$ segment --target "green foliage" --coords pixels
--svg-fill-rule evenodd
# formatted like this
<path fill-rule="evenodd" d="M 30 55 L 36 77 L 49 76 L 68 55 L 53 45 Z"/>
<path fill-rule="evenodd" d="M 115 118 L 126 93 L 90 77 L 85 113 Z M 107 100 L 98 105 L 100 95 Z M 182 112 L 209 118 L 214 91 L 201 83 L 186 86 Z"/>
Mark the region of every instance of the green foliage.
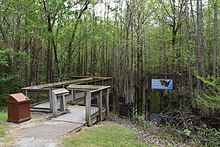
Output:
<path fill-rule="evenodd" d="M 0 67 L 5 67 L 3 66 L 8 67 L 9 67 L 9 61 L 12 60 L 15 55 L 15 54 L 14 50 L 10 48 L 5 48 L 7 49 L 0 49 Z"/>
<path fill-rule="evenodd" d="M 8 94 L 11 92 L 18 91 L 19 89 L 23 84 L 21 76 L 17 73 L 16 74 L 11 71 L 14 69 L 10 69 L 13 67 L 11 65 L 15 56 L 19 56 L 22 60 L 27 62 L 28 58 L 27 54 L 23 52 L 20 52 L 16 53 L 13 49 L 7 48 L 5 49 L 0 49 L 0 68 L 4 70 L 1 70 L 0 73 L 0 100 L 2 99 L 6 99 Z"/>
<path fill-rule="evenodd" d="M 95 147 L 101 147 L 105 146 L 112 147 L 118 147 L 122 146 L 131 147 L 144 147 L 148 146 L 148 145 L 137 140 L 133 131 L 132 131 L 127 128 L 122 127 L 118 125 L 111 124 L 107 124 L 109 125 L 95 126 L 91 128 L 87 128 L 76 134 L 68 138 L 69 139 L 64 140 L 64 144 L 66 147 L 70 147 L 74 146 L 79 147 L 88 147 L 86 146 Z"/>
<path fill-rule="evenodd" d="M 185 128 L 183 132 L 187 137 L 191 137 L 190 136 L 192 132 L 192 131 L 187 128 L 186 129 Z"/>
<path fill-rule="evenodd" d="M 218 129 L 213 128 L 209 128 L 205 125 L 203 125 L 201 129 L 198 131 L 196 135 L 195 134 L 191 136 L 192 140 L 193 140 L 198 144 L 203 144 L 209 147 L 215 147 L 220 146 L 220 141 L 219 143 L 220 137 L 220 130 Z"/>
<path fill-rule="evenodd" d="M 207 76 L 206 78 L 199 76 L 200 75 L 196 72 L 194 72 L 195 77 L 203 82 L 205 88 L 202 90 L 195 90 L 195 94 L 197 102 L 201 105 L 207 106 L 207 107 L 219 109 L 220 107 L 220 77 Z"/>
<path fill-rule="evenodd" d="M 205 132 L 207 139 L 208 142 L 207 143 L 206 142 L 207 146 L 213 147 L 211 146 L 220 146 L 220 141 L 219 143 L 220 137 L 220 130 L 218 130 L 213 128 L 211 129 L 207 128 L 206 127 Z"/>
<path fill-rule="evenodd" d="M 20 88 L 23 84 L 22 78 L 20 76 L 16 75 L 10 75 L 4 74 L 0 79 L 0 99 L 5 99 L 7 98 L 9 93 L 14 92 L 16 92 L 20 90 Z"/>
<path fill-rule="evenodd" d="M 220 130 L 218 129 L 213 128 L 209 128 L 205 125 L 201 125 L 201 127 L 197 126 L 195 130 L 194 126 L 187 126 L 190 128 L 186 128 L 182 129 L 176 126 L 168 124 L 166 126 L 162 126 L 150 121 L 145 120 L 143 116 L 134 116 L 133 118 L 144 130 L 153 135 L 155 135 L 162 139 L 169 141 L 180 142 L 186 142 L 190 145 L 195 146 L 203 146 L 203 145 L 211 147 L 218 146 L 220 146 L 220 141 L 219 143 L 220 137 Z"/>
<path fill-rule="evenodd" d="M 153 135 L 154 135 L 158 136 L 161 140 L 162 139 L 166 140 L 170 142 L 171 140 L 176 141 L 182 141 L 183 139 L 181 135 L 182 134 L 179 134 L 176 128 L 172 125 L 168 125 L 165 127 L 160 126 L 156 123 L 152 121 L 145 120 L 144 117 L 145 116 L 139 116 L 137 115 L 132 118 L 144 129 L 144 130 Z"/>
<path fill-rule="evenodd" d="M 154 122 L 148 121 L 145 120 L 145 116 L 141 115 L 143 116 L 134 115 L 133 118 L 133 120 L 137 121 L 144 130 L 145 130 L 152 127 L 152 128 L 156 127 L 156 124 Z"/>
<path fill-rule="evenodd" d="M 5 111 L 7 107 L 6 105 L 0 105 L 0 112 L 3 111 Z"/>

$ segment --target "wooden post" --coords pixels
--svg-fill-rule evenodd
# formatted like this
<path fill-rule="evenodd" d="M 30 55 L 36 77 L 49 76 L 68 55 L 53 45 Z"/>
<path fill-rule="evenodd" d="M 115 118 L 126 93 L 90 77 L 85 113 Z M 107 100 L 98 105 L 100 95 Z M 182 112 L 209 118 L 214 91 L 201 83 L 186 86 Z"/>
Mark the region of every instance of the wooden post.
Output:
<path fill-rule="evenodd" d="M 50 112 L 53 112 L 53 108 L 52 95 L 52 88 L 50 88 L 49 91 L 49 99 L 50 107 L 49 105 Z"/>
<path fill-rule="evenodd" d="M 111 89 L 107 88 L 106 99 L 106 107 L 107 111 L 106 109 L 106 114 L 108 117 L 109 113 L 109 96 L 110 90 Z"/>
<path fill-rule="evenodd" d="M 52 103 L 53 107 L 52 108 L 53 116 L 56 117 L 57 115 L 57 96 L 56 95 L 52 93 Z"/>
<path fill-rule="evenodd" d="M 84 103 L 86 103 L 86 98 L 87 92 L 85 90 L 84 95 Z"/>
<path fill-rule="evenodd" d="M 60 100 L 60 109 L 61 111 L 65 111 L 66 110 L 66 106 L 65 95 L 64 94 L 59 97 L 61 97 Z"/>
<path fill-rule="evenodd" d="M 28 90 L 26 88 L 25 92 L 25 94 L 28 98 Z"/>
<path fill-rule="evenodd" d="M 99 107 L 100 121 L 104 120 L 103 119 L 102 112 L 102 90 L 100 90 L 98 102 Z"/>
<path fill-rule="evenodd" d="M 75 100 L 75 96 L 76 94 L 75 90 L 72 89 L 71 92 L 72 98 L 72 102 L 76 101 Z"/>
<path fill-rule="evenodd" d="M 86 118 L 85 116 L 87 124 L 89 126 L 93 125 L 92 124 L 91 119 L 91 93 L 92 92 L 88 91 L 86 93 Z"/>

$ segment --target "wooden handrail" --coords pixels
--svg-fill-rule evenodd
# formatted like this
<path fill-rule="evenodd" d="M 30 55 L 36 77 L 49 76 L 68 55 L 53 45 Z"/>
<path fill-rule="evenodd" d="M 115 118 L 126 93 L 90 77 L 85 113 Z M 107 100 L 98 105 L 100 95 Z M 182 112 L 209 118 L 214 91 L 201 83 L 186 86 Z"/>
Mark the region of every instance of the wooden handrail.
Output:
<path fill-rule="evenodd" d="M 109 112 L 109 96 L 110 90 L 108 89 L 112 86 L 100 86 L 100 88 L 92 91 L 87 91 L 86 94 L 86 117 L 85 115 L 86 121 L 88 126 L 91 126 L 92 124 L 92 122 L 91 117 L 92 119 L 91 112 L 91 107 L 92 93 L 100 92 L 97 94 L 99 94 L 98 101 L 99 112 L 100 120 L 101 122 L 103 119 L 102 112 L 102 108 L 103 104 L 102 103 L 103 95 L 103 91 L 106 90 L 107 90 L 106 95 L 106 113 L 108 116 Z"/>
<path fill-rule="evenodd" d="M 102 90 L 104 90 L 112 87 L 110 86 L 103 86 L 98 89 L 90 91 L 92 92 L 90 93 L 94 93 Z"/>
<path fill-rule="evenodd" d="M 25 87 L 21 89 L 26 90 L 37 89 L 48 88 L 52 88 L 53 87 L 66 85 L 80 82 L 85 82 L 91 80 L 93 80 L 93 78 L 85 78 L 81 79 L 73 80 L 58 82 L 45 84 L 33 86 Z"/>

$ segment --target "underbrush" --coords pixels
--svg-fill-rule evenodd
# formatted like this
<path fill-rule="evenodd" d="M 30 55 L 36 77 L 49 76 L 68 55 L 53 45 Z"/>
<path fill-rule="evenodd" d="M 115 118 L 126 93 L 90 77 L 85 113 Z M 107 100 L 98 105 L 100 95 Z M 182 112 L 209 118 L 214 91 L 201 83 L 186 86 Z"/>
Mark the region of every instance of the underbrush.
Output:
<path fill-rule="evenodd" d="M 180 128 L 176 125 L 167 123 L 162 125 L 162 124 L 147 120 L 146 121 L 144 116 L 134 116 L 134 121 L 139 124 L 142 128 L 143 129 L 148 132 L 159 137 L 160 138 L 165 140 L 184 143 L 190 146 L 206 146 L 211 147 L 216 146 L 220 146 L 220 130 L 214 128 L 210 128 L 206 125 L 196 126 L 194 126 L 189 121 L 186 128 Z"/>
<path fill-rule="evenodd" d="M 21 77 L 17 75 L 10 75 L 4 74 L 6 75 L 0 75 L 1 76 L 0 79 L 0 105 L 5 105 L 8 97 L 10 93 L 12 93 L 20 91 L 21 86 L 25 84 L 24 83 Z"/>
<path fill-rule="evenodd" d="M 6 104 L 2 104 L 1 106 L 0 104 L 0 112 L 5 112 L 7 108 L 7 105 Z"/>

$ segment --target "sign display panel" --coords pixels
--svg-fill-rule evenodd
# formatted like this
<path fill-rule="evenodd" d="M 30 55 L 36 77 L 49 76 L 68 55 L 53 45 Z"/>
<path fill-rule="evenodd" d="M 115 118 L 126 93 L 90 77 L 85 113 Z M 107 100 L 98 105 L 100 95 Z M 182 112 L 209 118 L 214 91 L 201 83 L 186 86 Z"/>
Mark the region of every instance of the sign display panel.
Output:
<path fill-rule="evenodd" d="M 152 79 L 151 82 L 151 88 L 154 89 L 168 90 L 172 90 L 173 88 L 173 79 Z"/>

